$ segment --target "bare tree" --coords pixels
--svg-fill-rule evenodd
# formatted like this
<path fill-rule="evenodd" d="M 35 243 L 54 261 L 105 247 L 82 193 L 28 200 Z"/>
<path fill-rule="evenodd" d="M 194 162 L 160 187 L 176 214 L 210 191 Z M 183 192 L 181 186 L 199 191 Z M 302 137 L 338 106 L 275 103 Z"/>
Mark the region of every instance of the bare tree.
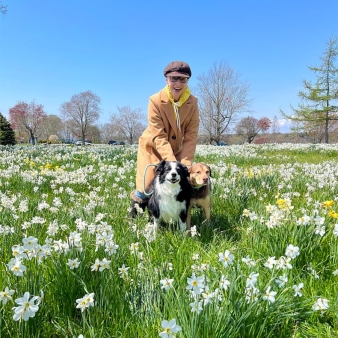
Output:
<path fill-rule="evenodd" d="M 48 141 L 50 136 L 53 135 L 57 135 L 55 136 L 61 137 L 61 132 L 63 127 L 61 118 L 59 116 L 51 114 L 52 115 L 48 115 L 41 127 L 43 133 L 40 135 Z"/>
<path fill-rule="evenodd" d="M 118 113 L 112 114 L 110 117 L 110 124 L 114 134 L 119 134 L 131 144 L 133 144 L 140 136 L 145 128 L 144 120 L 147 118 L 142 113 L 142 109 L 133 109 L 129 106 L 122 107 L 117 107 Z"/>
<path fill-rule="evenodd" d="M 240 75 L 224 62 L 218 63 L 214 63 L 208 74 L 203 74 L 197 77 L 198 82 L 197 87 L 197 95 L 199 99 L 200 122 L 200 133 L 207 135 L 210 144 L 215 143 L 219 144 L 222 136 L 226 131 L 236 120 L 239 114 L 246 112 L 250 112 L 250 105 L 251 101 L 248 97 L 249 93 L 249 85 L 240 80 Z"/>
<path fill-rule="evenodd" d="M 272 134 L 276 134 L 280 132 L 280 128 L 278 116 L 277 118 L 276 114 L 273 118 L 270 129 Z"/>
<path fill-rule="evenodd" d="M 60 110 L 63 117 L 67 122 L 67 128 L 71 131 L 74 136 L 81 138 L 83 144 L 85 144 L 85 140 L 88 132 L 88 128 L 97 121 L 100 115 L 100 107 L 99 107 L 101 100 L 99 97 L 90 91 L 86 91 L 73 96 L 69 102 L 64 102 L 61 106 Z"/>
<path fill-rule="evenodd" d="M 2 1 L 0 1 L 0 13 L 5 14 L 7 13 L 7 5 L 3 5 Z"/>
<path fill-rule="evenodd" d="M 26 132 L 32 144 L 36 144 L 37 139 L 41 134 L 43 130 L 43 124 L 47 117 L 47 115 L 44 110 L 43 105 L 34 103 L 34 101 L 29 104 L 23 101 L 20 101 L 13 107 L 9 109 L 9 114 L 10 122 L 14 129 L 19 131 L 19 133 Z"/>
<path fill-rule="evenodd" d="M 242 118 L 237 125 L 235 129 L 238 135 L 242 136 L 243 140 L 251 144 L 254 139 L 260 132 L 264 132 L 269 129 L 271 124 L 271 120 L 268 118 L 264 117 L 260 119 L 259 120 L 253 117 L 249 116 L 248 117 Z"/>
<path fill-rule="evenodd" d="M 60 135 L 62 142 L 67 143 L 71 143 L 73 140 L 73 136 L 70 126 L 69 128 L 70 120 L 65 120 L 63 121 L 62 122 L 62 130 L 60 131 Z"/>
<path fill-rule="evenodd" d="M 112 133 L 111 129 L 111 125 L 110 123 L 106 123 L 101 125 L 100 126 L 101 141 L 103 142 L 106 143 L 110 140 L 113 140 L 115 135 Z"/>
<path fill-rule="evenodd" d="M 101 140 L 101 132 L 99 127 L 95 125 L 90 125 L 88 128 L 88 138 L 94 143 L 99 143 Z"/>

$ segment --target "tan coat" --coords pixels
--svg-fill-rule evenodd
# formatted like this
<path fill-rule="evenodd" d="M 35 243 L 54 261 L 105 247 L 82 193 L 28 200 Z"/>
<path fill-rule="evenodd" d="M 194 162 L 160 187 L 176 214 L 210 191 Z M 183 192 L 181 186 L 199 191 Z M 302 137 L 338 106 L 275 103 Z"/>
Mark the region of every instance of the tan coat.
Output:
<path fill-rule="evenodd" d="M 188 166 L 192 164 L 196 147 L 199 124 L 199 117 L 197 99 L 195 96 L 191 95 L 185 103 L 179 109 L 179 113 L 181 125 L 180 132 L 176 124 L 175 114 L 172 105 L 164 88 L 159 92 L 150 97 L 148 108 L 148 126 L 139 139 L 139 144 L 137 160 L 136 190 L 144 192 L 143 188 L 144 172 L 148 164 L 158 164 L 161 160 L 174 161 L 178 161 Z M 148 167 L 145 182 L 145 190 L 148 194 L 150 185 L 154 177 L 154 167 Z"/>

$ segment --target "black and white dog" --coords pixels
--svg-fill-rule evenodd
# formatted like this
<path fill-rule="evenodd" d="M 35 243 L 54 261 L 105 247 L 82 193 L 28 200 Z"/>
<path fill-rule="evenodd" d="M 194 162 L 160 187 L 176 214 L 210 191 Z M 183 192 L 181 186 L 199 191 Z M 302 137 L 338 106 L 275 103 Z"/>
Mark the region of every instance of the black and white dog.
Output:
<path fill-rule="evenodd" d="M 171 221 L 179 224 L 181 231 L 185 231 L 186 229 L 187 211 L 189 206 L 192 193 L 192 188 L 189 182 L 189 173 L 187 167 L 178 162 L 171 161 L 171 162 L 162 160 L 155 170 L 155 177 L 151 185 L 151 189 L 153 192 L 148 203 L 148 208 L 149 212 L 154 218 L 154 224 L 157 229 L 161 222 L 167 223 Z"/>

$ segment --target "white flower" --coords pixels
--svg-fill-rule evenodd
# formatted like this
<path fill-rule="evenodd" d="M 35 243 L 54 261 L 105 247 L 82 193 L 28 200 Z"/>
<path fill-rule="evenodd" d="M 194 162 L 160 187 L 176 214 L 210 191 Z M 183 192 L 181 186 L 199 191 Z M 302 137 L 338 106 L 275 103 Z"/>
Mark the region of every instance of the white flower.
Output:
<path fill-rule="evenodd" d="M 243 261 L 246 265 L 247 263 L 247 266 L 252 267 L 256 265 L 256 263 L 253 259 L 248 256 L 246 258 L 242 258 L 242 263 Z"/>
<path fill-rule="evenodd" d="M 284 258 L 286 257 L 282 256 L 276 261 L 276 265 L 277 269 L 284 269 L 282 270 L 288 269 L 292 269 L 292 267 L 291 262 L 290 264 L 291 259 L 290 257 Z"/>
<path fill-rule="evenodd" d="M 264 266 L 270 269 L 274 269 L 273 268 L 276 263 L 275 256 L 271 257 L 270 256 L 265 264 L 264 262 Z"/>
<path fill-rule="evenodd" d="M 288 279 L 286 275 L 281 275 L 283 276 L 279 276 L 276 280 L 277 285 L 278 283 L 279 288 L 280 288 L 284 287 L 288 280 Z"/>
<path fill-rule="evenodd" d="M 335 224 L 334 226 L 333 235 L 336 237 L 338 237 L 338 224 Z"/>
<path fill-rule="evenodd" d="M 173 279 L 165 278 L 162 280 L 160 280 L 161 288 L 162 289 L 166 290 L 167 291 L 171 289 L 173 287 L 172 284 L 174 280 Z"/>
<path fill-rule="evenodd" d="M 197 232 L 197 230 L 196 225 L 195 225 L 193 226 L 192 226 L 190 230 L 191 236 L 192 237 L 194 237 L 200 234 Z"/>
<path fill-rule="evenodd" d="M 329 304 L 329 300 L 320 297 L 314 304 L 312 307 L 313 310 L 316 311 L 321 310 L 319 311 L 324 311 L 328 309 L 329 307 L 328 302 Z"/>
<path fill-rule="evenodd" d="M 234 255 L 229 252 L 231 251 L 227 250 L 223 253 L 219 253 L 218 255 L 219 257 L 219 261 L 222 262 L 224 267 L 231 265 L 234 259 Z"/>
<path fill-rule="evenodd" d="M 322 238 L 325 234 L 325 226 L 317 226 L 315 229 L 315 234 L 317 234 L 321 236 Z"/>
<path fill-rule="evenodd" d="M 129 249 L 131 254 L 137 253 L 139 249 L 139 242 L 135 242 L 137 243 L 131 243 L 129 247 Z"/>
<path fill-rule="evenodd" d="M 193 254 L 192 256 L 192 260 L 197 260 L 201 257 L 200 256 L 197 252 L 197 254 Z"/>
<path fill-rule="evenodd" d="M 7 300 L 12 300 L 12 297 L 11 297 L 14 293 L 16 291 L 12 290 L 9 290 L 8 286 L 7 288 L 6 286 L 5 290 L 0 292 L 0 301 L 4 304 L 5 304 L 9 301 Z"/>
<path fill-rule="evenodd" d="M 76 307 L 77 308 L 81 309 L 81 313 L 82 312 L 87 308 L 95 306 L 94 305 L 94 293 L 89 293 L 91 294 L 87 294 L 82 298 L 76 300 L 76 303 L 78 303 Z"/>
<path fill-rule="evenodd" d="M 220 288 L 225 289 L 223 290 L 227 290 L 230 284 L 230 283 L 224 275 L 221 276 L 220 285 L 219 283 Z"/>
<path fill-rule="evenodd" d="M 294 297 L 298 296 L 301 297 L 302 295 L 302 289 L 304 285 L 305 284 L 301 283 L 297 285 L 293 285 L 293 288 L 295 292 Z"/>
<path fill-rule="evenodd" d="M 23 276 L 23 272 L 27 271 L 26 270 L 26 267 L 22 264 L 21 259 L 18 259 L 12 258 L 8 264 L 9 269 L 13 272 L 14 275 L 19 276 Z"/>
<path fill-rule="evenodd" d="M 196 277 L 195 273 L 192 273 L 192 276 L 189 278 L 187 278 L 188 285 L 186 288 L 187 290 L 191 290 L 197 295 L 201 293 L 203 291 L 204 287 L 204 275 L 197 277 Z"/>
<path fill-rule="evenodd" d="M 245 297 L 247 301 L 247 303 L 258 301 L 258 295 L 260 292 L 258 288 L 254 287 L 246 287 L 245 290 Z"/>
<path fill-rule="evenodd" d="M 206 286 L 204 292 L 202 292 L 203 301 L 204 305 L 206 305 L 210 303 L 212 303 L 212 299 L 214 298 L 215 294 L 214 292 L 210 292 L 208 286 Z"/>
<path fill-rule="evenodd" d="M 251 288 L 255 287 L 255 285 L 257 281 L 257 279 L 259 275 L 259 273 L 257 273 L 251 272 L 246 281 L 246 287 L 248 288 L 252 287 Z"/>
<path fill-rule="evenodd" d="M 128 276 L 128 271 L 129 267 L 127 267 L 123 264 L 121 268 L 117 269 L 119 270 L 120 277 L 124 279 Z"/>
<path fill-rule="evenodd" d="M 15 300 L 15 303 L 19 305 L 19 306 L 11 308 L 14 312 L 13 318 L 16 322 L 17 321 L 22 319 L 27 322 L 30 317 L 34 317 L 39 308 L 40 299 L 41 298 L 37 296 L 33 296 L 29 301 L 30 296 L 30 292 L 25 292 L 24 296 Z"/>
<path fill-rule="evenodd" d="M 263 297 L 263 299 L 269 301 L 267 302 L 271 303 L 275 302 L 275 296 L 277 293 L 278 292 L 270 291 L 270 286 L 269 286 L 266 291 Z"/>
<path fill-rule="evenodd" d="M 338 275 L 338 270 L 337 268 L 334 272 L 333 270 L 333 275 L 336 276 Z"/>
<path fill-rule="evenodd" d="M 68 259 L 68 262 L 66 263 L 70 268 L 72 271 L 74 268 L 78 268 L 80 264 L 80 261 L 78 261 L 78 258 L 73 259 L 75 260 Z"/>
<path fill-rule="evenodd" d="M 189 304 L 191 308 L 191 312 L 196 312 L 198 314 L 202 311 L 203 307 L 202 309 L 202 302 L 197 300 Z"/>
<path fill-rule="evenodd" d="M 97 258 L 96 258 L 94 263 L 91 267 L 91 271 L 98 271 L 100 267 L 100 260 Z"/>
<path fill-rule="evenodd" d="M 23 248 L 28 251 L 33 250 L 38 243 L 38 239 L 32 236 L 27 237 L 29 238 L 23 238 L 22 240 L 23 244 Z"/>
<path fill-rule="evenodd" d="M 176 333 L 177 333 L 182 330 L 180 326 L 176 324 L 176 320 L 175 319 L 169 320 L 171 321 L 163 320 L 161 323 L 161 325 L 164 330 L 159 335 L 160 337 L 165 338 L 174 338 Z"/>
<path fill-rule="evenodd" d="M 299 254 L 299 247 L 295 246 L 294 246 L 291 244 L 290 243 L 286 249 L 285 255 L 288 257 L 290 257 L 292 259 L 296 258 Z"/>
<path fill-rule="evenodd" d="M 103 271 L 103 270 L 111 268 L 110 267 L 110 265 L 111 261 L 106 259 L 107 258 L 103 258 L 102 262 L 101 260 L 100 262 L 100 266 L 99 271 Z"/>

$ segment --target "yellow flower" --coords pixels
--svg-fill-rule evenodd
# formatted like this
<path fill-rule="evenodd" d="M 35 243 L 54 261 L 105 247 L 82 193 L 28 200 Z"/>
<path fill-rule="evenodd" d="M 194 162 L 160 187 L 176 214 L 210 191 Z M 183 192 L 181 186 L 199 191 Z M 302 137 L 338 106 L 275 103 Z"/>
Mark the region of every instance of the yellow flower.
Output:
<path fill-rule="evenodd" d="M 328 207 L 332 207 L 334 205 L 334 201 L 332 200 L 328 200 L 330 201 L 324 201 L 322 204 L 323 207 L 327 208 Z"/>
<path fill-rule="evenodd" d="M 328 215 L 333 218 L 338 218 L 338 213 L 336 213 L 336 212 L 332 210 L 332 211 L 329 212 Z"/>
<path fill-rule="evenodd" d="M 290 210 L 294 208 L 291 205 L 291 200 L 287 198 L 285 199 L 278 199 L 276 202 L 277 205 L 279 209 L 284 210 Z"/>
<path fill-rule="evenodd" d="M 250 212 L 248 209 L 244 209 L 243 212 L 243 214 L 241 214 L 245 217 L 248 217 Z"/>
<path fill-rule="evenodd" d="M 280 209 L 286 208 L 285 207 L 285 200 L 283 199 L 278 199 L 276 202 L 276 203 Z"/>
<path fill-rule="evenodd" d="M 45 166 L 46 169 L 50 169 L 52 167 L 51 164 L 47 163 Z"/>
<path fill-rule="evenodd" d="M 35 163 L 32 161 L 30 161 L 30 166 L 33 167 L 35 166 Z"/>
<path fill-rule="evenodd" d="M 26 158 L 25 162 L 28 163 L 30 163 L 30 159 L 28 158 Z"/>

